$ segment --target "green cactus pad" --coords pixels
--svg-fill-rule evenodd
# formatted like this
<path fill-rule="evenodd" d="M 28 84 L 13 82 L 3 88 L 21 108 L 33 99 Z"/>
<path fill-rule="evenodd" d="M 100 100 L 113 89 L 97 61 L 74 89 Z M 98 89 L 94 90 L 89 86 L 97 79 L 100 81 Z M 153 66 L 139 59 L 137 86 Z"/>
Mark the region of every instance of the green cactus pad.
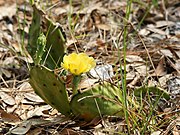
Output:
<path fill-rule="evenodd" d="M 51 71 L 43 66 L 35 66 L 31 68 L 30 73 L 30 83 L 32 87 L 35 91 L 46 103 L 50 105 L 54 108 L 55 108 L 60 112 L 65 115 L 68 116 L 70 115 L 70 107 L 68 98 L 64 83 L 62 83 L 58 77 Z"/>
<path fill-rule="evenodd" d="M 85 92 L 76 94 L 72 99 L 70 103 L 71 108 L 74 115 L 77 116 L 78 119 L 82 119 L 86 121 L 90 121 L 97 117 L 106 116 L 118 116 L 122 117 L 123 115 L 122 104 L 121 106 L 122 98 L 122 94 L 120 90 L 116 87 L 111 85 L 112 84 L 102 84 L 104 85 L 99 85 Z"/>
<path fill-rule="evenodd" d="M 60 65 L 62 61 L 64 55 L 65 49 L 64 45 L 66 41 L 66 37 L 62 29 L 58 24 L 53 22 L 52 20 L 48 18 L 46 14 L 34 4 L 33 7 L 34 12 L 33 13 L 33 17 L 31 26 L 29 32 L 28 53 L 29 52 L 33 59 L 35 56 L 35 54 L 38 47 L 37 46 L 37 40 L 39 36 L 39 35 L 42 31 L 46 37 L 47 41 L 47 43 L 45 49 L 46 52 L 44 54 L 42 58 L 42 61 L 44 61 L 46 67 L 47 67 L 50 69 L 55 69 L 56 67 L 60 67 Z"/>
<path fill-rule="evenodd" d="M 64 45 L 66 41 L 65 36 L 65 34 L 61 31 L 63 31 L 61 27 L 56 24 L 51 20 L 47 18 L 46 17 L 46 21 L 47 25 L 46 23 L 48 29 L 46 30 L 48 31 L 47 36 L 47 49 L 46 47 L 47 52 L 50 50 L 49 54 L 46 61 L 46 66 L 50 68 L 50 69 L 54 69 L 58 67 L 60 67 L 61 62 L 62 62 L 65 50 L 65 49 Z"/>
<path fill-rule="evenodd" d="M 37 40 L 39 36 L 41 29 L 40 25 L 41 26 L 42 19 L 42 15 L 45 14 L 41 12 L 35 7 L 37 6 L 33 5 L 33 16 L 31 25 L 29 31 L 29 36 L 27 49 L 32 58 L 33 58 L 35 54 L 37 49 L 36 49 L 37 47 L 36 42 L 37 44 Z"/>

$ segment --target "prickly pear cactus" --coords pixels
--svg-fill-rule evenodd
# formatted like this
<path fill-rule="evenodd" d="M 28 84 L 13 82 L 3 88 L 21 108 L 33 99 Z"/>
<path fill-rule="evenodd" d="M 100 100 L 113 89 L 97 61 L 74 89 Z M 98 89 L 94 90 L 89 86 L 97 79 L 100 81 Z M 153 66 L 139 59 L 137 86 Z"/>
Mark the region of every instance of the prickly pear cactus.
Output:
<path fill-rule="evenodd" d="M 77 116 L 78 116 L 79 119 L 82 119 L 88 122 L 92 120 L 97 117 L 106 116 L 118 116 L 122 117 L 123 116 L 122 103 L 121 105 L 122 99 L 122 94 L 120 90 L 116 87 L 111 85 L 112 84 L 102 84 L 104 85 L 99 85 L 85 92 L 76 94 L 72 99 L 70 103 L 70 106 L 74 115 Z"/>
<path fill-rule="evenodd" d="M 62 31 L 62 28 L 57 24 L 47 17 L 45 13 L 34 4 L 33 7 L 34 13 L 33 11 L 33 16 L 32 23 L 29 30 L 29 38 L 28 47 L 28 51 L 32 57 L 33 59 L 35 56 L 37 47 L 37 43 L 36 42 L 38 38 L 40 33 L 43 32 L 46 37 L 47 41 L 45 49 L 46 54 L 45 52 L 43 56 L 42 57 L 42 61 L 44 61 L 46 67 L 50 68 L 51 69 L 55 69 L 56 67 L 60 67 L 60 64 L 64 55 L 65 50 L 64 46 L 66 39 L 65 35 Z"/>
<path fill-rule="evenodd" d="M 71 112 L 70 111 L 70 107 L 68 98 L 65 87 L 64 83 L 63 83 L 59 80 L 58 76 L 55 75 L 54 72 L 51 71 L 43 66 L 37 66 L 39 65 L 32 67 L 30 71 L 30 83 L 33 88 L 38 95 L 48 104 L 57 109 L 58 111 L 67 116 L 69 116 Z"/>
<path fill-rule="evenodd" d="M 29 32 L 29 37 L 28 50 L 34 61 L 34 65 L 31 67 L 30 72 L 30 83 L 33 88 L 38 95 L 48 104 L 55 108 L 60 112 L 65 115 L 68 116 L 71 114 L 69 102 L 67 92 L 65 86 L 65 84 L 55 75 L 53 71 L 49 70 L 60 66 L 65 49 L 64 48 L 65 41 L 65 37 L 62 33 L 60 27 L 56 25 L 53 21 L 48 18 L 42 10 L 38 9 L 36 5 L 34 3 L 33 8 L 34 12 L 33 13 L 33 18 L 31 26 Z"/>
<path fill-rule="evenodd" d="M 65 85 L 53 71 L 55 69 L 60 66 L 65 50 L 64 45 L 66 40 L 61 28 L 61 27 L 56 24 L 46 16 L 44 12 L 36 7 L 36 5 L 33 5 L 33 11 L 34 9 L 33 17 L 33 21 L 30 28 L 30 36 L 29 40 L 28 49 L 30 54 L 34 60 L 34 66 L 31 67 L 30 72 L 30 83 L 32 87 L 35 91 L 45 102 L 58 110 L 58 111 L 67 116 L 74 116 L 70 118 L 75 118 L 84 119 L 87 123 L 97 117 L 101 118 L 101 116 L 118 116 L 123 117 L 122 102 L 122 94 L 120 90 L 115 86 L 114 86 L 109 83 L 100 84 L 84 92 L 75 94 L 71 99 L 71 101 L 68 100 L 68 95 L 66 90 Z"/>

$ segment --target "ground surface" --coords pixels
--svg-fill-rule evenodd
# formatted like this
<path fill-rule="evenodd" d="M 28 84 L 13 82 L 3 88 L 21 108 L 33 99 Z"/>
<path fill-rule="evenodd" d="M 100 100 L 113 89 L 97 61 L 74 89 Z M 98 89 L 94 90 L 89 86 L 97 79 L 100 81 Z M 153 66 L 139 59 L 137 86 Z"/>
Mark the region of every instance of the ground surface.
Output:
<path fill-rule="evenodd" d="M 28 66 L 29 58 L 26 57 L 24 48 L 27 46 L 29 28 L 31 23 L 32 15 L 32 8 L 29 3 L 22 0 L 18 0 L 18 4 L 15 0 L 8 0 L 0 2 L 0 93 L 0 134 L 71 134 L 75 135 L 90 134 L 100 135 L 107 134 L 127 134 L 125 121 L 123 119 L 115 122 L 105 121 L 104 126 L 100 125 L 86 130 L 81 129 L 72 121 L 68 120 L 61 115 L 54 109 L 53 109 L 35 94 L 28 82 L 29 73 L 28 72 Z M 137 1 L 132 3 L 132 9 L 128 23 L 127 51 L 126 52 L 127 90 L 129 94 L 136 88 L 146 84 L 149 86 L 159 86 L 170 94 L 171 100 L 161 102 L 156 112 L 156 118 L 151 121 L 146 125 L 148 130 L 144 134 L 155 134 L 153 135 L 165 134 L 180 135 L 180 118 L 179 114 L 180 110 L 180 20 L 180 4 L 178 0 L 166 1 L 161 0 L 157 6 L 147 1 Z M 99 79 L 105 78 L 115 82 L 121 81 L 120 76 L 119 66 L 120 68 L 119 57 L 123 62 L 123 38 L 122 34 L 124 26 L 124 20 L 127 5 L 126 1 L 110 0 L 95 0 L 89 1 L 73 0 L 71 4 L 65 0 L 63 1 L 53 0 L 50 2 L 45 1 L 38 4 L 46 11 L 47 15 L 55 21 L 61 24 L 67 37 L 67 54 L 74 51 L 85 52 L 96 60 L 97 64 L 101 66 L 99 72 L 103 74 L 103 77 L 95 75 L 92 71 L 88 80 L 93 84 Z M 130 132 L 132 134 L 140 134 L 142 125 L 136 126 L 140 128 Z M 86 83 L 82 83 L 81 88 L 87 88 Z M 143 117 L 138 124 L 142 123 Z M 145 109 L 149 110 L 147 105 Z"/>

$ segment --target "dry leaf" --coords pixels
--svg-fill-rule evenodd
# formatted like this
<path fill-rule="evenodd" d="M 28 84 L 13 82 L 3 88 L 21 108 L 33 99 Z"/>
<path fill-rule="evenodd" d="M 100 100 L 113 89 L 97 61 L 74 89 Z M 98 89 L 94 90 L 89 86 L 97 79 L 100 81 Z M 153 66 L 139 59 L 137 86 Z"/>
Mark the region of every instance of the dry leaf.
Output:
<path fill-rule="evenodd" d="M 154 131 L 154 132 L 150 134 L 152 135 L 160 135 L 161 133 L 161 131 Z"/>
<path fill-rule="evenodd" d="M 30 129 L 32 125 L 33 124 L 29 121 L 24 121 L 24 122 L 10 129 L 10 133 L 13 134 L 19 135 L 26 134 Z"/>
<path fill-rule="evenodd" d="M 85 79 L 81 81 L 78 87 L 79 89 L 90 88 L 95 84 L 96 81 L 97 83 L 98 79 L 94 79 L 86 78 Z"/>
<path fill-rule="evenodd" d="M 179 51 L 175 51 L 175 52 L 179 59 L 180 59 L 180 49 Z"/>
<path fill-rule="evenodd" d="M 110 26 L 106 24 L 100 24 L 102 23 L 96 25 L 96 27 L 100 29 L 106 31 L 108 31 L 112 28 Z"/>
<path fill-rule="evenodd" d="M 0 94 L 1 100 L 5 102 L 6 104 L 11 105 L 15 105 L 16 103 L 13 97 L 11 96 L 10 96 L 4 92 L 0 91 Z"/>
<path fill-rule="evenodd" d="M 132 72 L 128 72 L 126 76 L 126 80 L 129 81 L 133 80 L 135 76 L 135 72 L 131 71 Z"/>
<path fill-rule="evenodd" d="M 136 71 L 142 76 L 146 76 L 147 74 L 147 72 L 149 68 L 145 65 L 143 65 L 135 67 Z"/>
<path fill-rule="evenodd" d="M 20 119 L 17 115 L 5 112 L 4 110 L 0 109 L 0 116 L 2 120 L 2 121 L 7 122 L 10 124 L 11 123 L 12 124 L 16 124 L 20 122 Z"/>
<path fill-rule="evenodd" d="M 170 50 L 166 49 L 161 49 L 160 52 L 164 55 L 171 58 L 173 57 L 173 55 Z"/>
<path fill-rule="evenodd" d="M 42 105 L 44 106 L 37 107 L 33 110 L 29 110 L 27 114 L 27 117 L 30 118 L 34 116 L 48 116 L 42 112 L 45 111 L 51 109 L 52 107 L 48 105 Z"/>
<path fill-rule="evenodd" d="M 108 64 L 104 65 L 99 65 L 94 68 L 95 69 L 90 70 L 90 72 L 89 72 L 92 77 L 97 78 L 102 80 L 106 80 L 112 78 L 114 75 L 112 65 Z"/>
<path fill-rule="evenodd" d="M 18 90 L 23 92 L 34 91 L 29 83 L 30 82 L 24 82 L 17 87 Z"/>
<path fill-rule="evenodd" d="M 44 103 L 44 100 L 43 100 L 37 95 L 33 92 L 34 93 L 26 93 L 24 94 L 25 98 L 26 98 L 31 101 L 34 102 L 40 103 Z"/>
<path fill-rule="evenodd" d="M 28 131 L 29 132 L 25 134 L 28 135 L 40 135 L 44 129 L 39 127 L 36 128 L 32 130 Z"/>
<path fill-rule="evenodd" d="M 175 68 L 180 71 L 180 59 L 178 60 L 177 60 L 175 64 Z"/>
<path fill-rule="evenodd" d="M 155 33 L 162 35 L 166 35 L 168 34 L 164 31 L 160 29 L 155 28 L 154 25 L 148 25 L 147 30 L 148 30 Z"/>
<path fill-rule="evenodd" d="M 172 132 L 173 132 L 173 135 L 179 135 L 180 133 L 180 127 L 179 129 L 180 125 L 180 118 L 179 116 L 176 120 L 176 122 Z"/>
<path fill-rule="evenodd" d="M 135 74 L 134 72 L 134 75 L 133 80 L 127 85 L 131 88 L 133 88 L 134 87 L 136 83 L 138 83 L 141 77 L 139 74 Z"/>
<path fill-rule="evenodd" d="M 1 68 L 0 69 L 0 76 L 4 75 L 3 74 L 8 78 L 12 77 L 11 76 L 11 72 L 8 71 L 8 70 Z"/>
<path fill-rule="evenodd" d="M 150 32 L 150 31 L 145 28 L 143 30 L 142 28 L 139 32 L 139 35 L 146 36 L 151 33 Z"/>
<path fill-rule="evenodd" d="M 126 57 L 126 61 L 131 63 L 134 62 L 144 62 L 144 61 L 140 56 L 134 55 L 127 55 Z"/>
<path fill-rule="evenodd" d="M 6 5 L 7 6 L 1 6 L 0 9 L 0 20 L 4 19 L 3 18 L 3 17 L 7 17 L 6 16 L 10 18 L 14 15 L 16 15 L 16 9 L 17 11 L 16 6 L 16 4 L 15 3 L 10 6 Z"/>
<path fill-rule="evenodd" d="M 168 26 L 176 24 L 175 23 L 171 21 L 157 21 L 155 27 L 158 27 L 156 28 L 161 27 Z"/>
<path fill-rule="evenodd" d="M 161 58 L 158 64 L 158 65 L 155 70 L 155 73 L 152 74 L 152 76 L 164 76 L 166 73 L 164 66 L 165 62 L 164 56 L 163 58 Z"/>
<path fill-rule="evenodd" d="M 35 107 L 35 105 L 29 105 L 21 103 L 21 104 L 18 109 L 17 108 L 15 112 L 22 120 L 26 120 L 28 118 L 27 114 L 29 110 L 33 110 Z M 23 112 L 25 113 L 22 113 Z"/>
<path fill-rule="evenodd" d="M 60 131 L 60 134 L 63 135 L 81 135 L 83 134 L 79 133 L 78 132 L 68 128 L 64 128 L 61 133 Z"/>
<path fill-rule="evenodd" d="M 66 43 L 67 48 L 68 47 L 77 43 L 79 42 L 75 39 L 68 39 Z"/>
<path fill-rule="evenodd" d="M 170 74 L 165 74 L 167 75 L 163 75 L 163 76 L 159 78 L 159 83 L 160 83 L 162 87 L 164 87 L 168 84 L 166 84 L 168 79 L 172 77 L 172 75 Z"/>

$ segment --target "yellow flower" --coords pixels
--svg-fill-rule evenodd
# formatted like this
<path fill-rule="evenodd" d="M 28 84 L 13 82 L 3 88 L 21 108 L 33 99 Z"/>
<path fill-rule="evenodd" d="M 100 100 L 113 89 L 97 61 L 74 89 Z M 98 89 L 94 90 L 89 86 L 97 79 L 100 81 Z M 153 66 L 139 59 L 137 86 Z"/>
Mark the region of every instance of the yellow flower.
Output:
<path fill-rule="evenodd" d="M 63 61 L 61 64 L 61 66 L 65 69 L 69 71 L 73 74 L 75 75 L 79 75 L 83 73 L 88 72 L 88 71 L 96 66 L 95 60 L 91 57 L 90 58 L 87 54 L 83 53 L 75 54 L 77 53 L 73 53 L 67 56 L 67 55 L 64 56 Z"/>

